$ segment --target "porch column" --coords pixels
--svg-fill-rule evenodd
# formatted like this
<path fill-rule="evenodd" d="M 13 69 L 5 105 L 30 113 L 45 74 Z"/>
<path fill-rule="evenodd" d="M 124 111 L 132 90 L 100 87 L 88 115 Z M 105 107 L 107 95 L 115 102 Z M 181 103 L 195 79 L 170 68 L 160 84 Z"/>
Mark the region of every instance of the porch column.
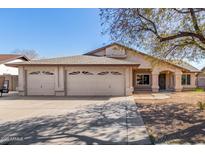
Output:
<path fill-rule="evenodd" d="M 158 92 L 159 90 L 159 82 L 158 84 L 159 77 L 159 73 L 152 73 L 152 92 Z"/>
<path fill-rule="evenodd" d="M 196 88 L 197 86 L 197 77 L 195 73 L 192 73 L 191 76 L 191 86 L 192 88 Z"/>
<path fill-rule="evenodd" d="M 132 95 L 133 91 L 134 91 L 133 84 L 133 79 L 132 68 L 131 67 L 129 68 L 125 68 L 125 95 L 127 96 Z"/>
<path fill-rule="evenodd" d="M 176 92 L 178 92 L 182 91 L 181 79 L 182 77 L 182 72 L 175 72 L 175 77 L 174 75 L 175 81 L 175 83 L 174 88 Z"/>

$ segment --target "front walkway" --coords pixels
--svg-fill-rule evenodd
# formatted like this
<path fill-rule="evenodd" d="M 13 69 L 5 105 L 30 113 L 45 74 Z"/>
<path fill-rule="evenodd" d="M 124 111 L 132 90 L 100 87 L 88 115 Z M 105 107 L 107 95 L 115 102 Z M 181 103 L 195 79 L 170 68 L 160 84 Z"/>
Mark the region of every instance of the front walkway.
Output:
<path fill-rule="evenodd" d="M 173 92 L 162 92 L 160 93 L 153 93 L 139 94 L 134 94 L 135 99 L 138 100 L 161 100 L 170 98 L 170 97 L 172 93 Z"/>
<path fill-rule="evenodd" d="M 146 130 L 141 117 L 137 112 L 133 97 L 122 97 L 110 98 L 100 97 L 102 98 L 94 97 L 81 98 L 61 97 L 22 97 L 15 96 L 11 97 L 4 97 L 0 98 L 0 138 L 1 144 L 150 144 Z"/>

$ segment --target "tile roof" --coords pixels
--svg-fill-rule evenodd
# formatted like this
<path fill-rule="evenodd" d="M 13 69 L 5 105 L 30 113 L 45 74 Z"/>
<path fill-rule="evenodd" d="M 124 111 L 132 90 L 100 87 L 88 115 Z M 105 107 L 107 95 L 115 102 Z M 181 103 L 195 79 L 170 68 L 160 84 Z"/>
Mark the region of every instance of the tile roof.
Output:
<path fill-rule="evenodd" d="M 152 56 L 148 54 L 141 52 L 118 43 L 113 43 L 108 45 L 97 49 L 93 51 L 87 53 L 83 55 L 66 57 L 53 58 L 49 59 L 34 60 L 27 62 L 22 62 L 18 63 L 8 64 L 6 64 L 11 66 L 28 65 L 141 65 L 138 63 L 130 62 L 128 61 L 111 58 L 106 57 L 102 57 L 92 56 L 92 54 L 108 47 L 114 45 L 118 45 L 134 51 L 141 54 L 145 56 L 148 56 L 152 58 L 155 58 L 164 62 L 166 62 L 177 67 L 184 69 L 191 72 L 200 72 L 200 70 L 185 62 L 180 61 L 174 61 L 164 60 L 157 57 Z"/>
<path fill-rule="evenodd" d="M 121 60 L 111 58 L 103 57 L 90 56 L 84 55 L 78 55 L 80 56 L 75 56 L 63 57 L 47 59 L 35 60 L 23 62 L 14 63 L 10 64 L 6 64 L 9 66 L 13 66 L 28 65 L 133 65 L 138 66 L 139 64 L 132 62 Z"/>
<path fill-rule="evenodd" d="M 170 61 L 172 64 L 173 62 L 173 64 L 186 69 L 190 71 L 191 72 L 200 72 L 200 70 L 199 70 L 193 66 L 186 62 L 182 61 Z"/>

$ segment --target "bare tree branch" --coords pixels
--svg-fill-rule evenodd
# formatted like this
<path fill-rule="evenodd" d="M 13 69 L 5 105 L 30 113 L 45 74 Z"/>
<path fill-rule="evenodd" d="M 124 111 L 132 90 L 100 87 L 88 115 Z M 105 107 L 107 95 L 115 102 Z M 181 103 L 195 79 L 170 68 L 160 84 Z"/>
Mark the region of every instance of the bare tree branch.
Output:
<path fill-rule="evenodd" d="M 186 37 L 191 37 L 198 38 L 201 42 L 205 44 L 205 39 L 203 35 L 198 34 L 191 32 L 178 32 L 180 33 L 171 36 L 165 37 L 160 37 L 160 42 L 162 42 L 172 40 L 179 38 Z"/>
<path fill-rule="evenodd" d="M 103 24 L 104 28 L 106 28 L 110 35 L 112 40 L 120 42 L 132 46 L 139 47 L 152 52 L 157 56 L 164 56 L 168 58 L 176 58 L 187 57 L 191 59 L 197 59 L 205 56 L 205 8 L 182 8 L 162 9 L 134 8 L 126 9 L 120 8 L 118 9 L 101 9 L 101 17 Z"/>
<path fill-rule="evenodd" d="M 140 13 L 139 9 L 137 9 L 137 10 L 139 17 L 140 17 L 147 21 L 151 24 L 154 29 L 155 30 L 153 30 L 149 28 L 147 29 L 154 33 L 157 37 L 159 37 L 157 28 L 154 22 L 151 20 L 147 18 L 141 14 Z"/>
<path fill-rule="evenodd" d="M 189 14 L 191 12 L 188 10 L 185 11 L 174 8 L 172 9 L 179 13 L 184 14 Z M 195 13 L 203 11 L 205 11 L 205 8 L 200 8 L 193 10 Z"/>
<path fill-rule="evenodd" d="M 194 37 L 198 38 L 201 42 L 205 43 L 205 39 L 200 30 L 198 25 L 194 10 L 192 9 L 190 9 L 189 14 L 191 11 L 191 14 L 195 30 L 196 30 L 197 34 L 196 34 L 192 32 L 179 32 L 178 34 L 167 37 L 161 37 L 158 33 L 158 31 L 155 23 L 151 20 L 147 18 L 141 14 L 140 13 L 139 9 L 137 9 L 137 12 L 139 16 L 140 17 L 147 21 L 148 22 L 152 25 L 153 29 L 147 27 L 147 31 L 148 30 L 155 34 L 160 41 L 161 42 L 162 42 L 175 39 L 177 38 L 186 37 Z"/>
<path fill-rule="evenodd" d="M 193 8 L 188 9 L 190 10 L 190 12 L 193 24 L 195 30 L 198 34 L 202 34 L 200 29 L 198 25 L 197 19 Z"/>

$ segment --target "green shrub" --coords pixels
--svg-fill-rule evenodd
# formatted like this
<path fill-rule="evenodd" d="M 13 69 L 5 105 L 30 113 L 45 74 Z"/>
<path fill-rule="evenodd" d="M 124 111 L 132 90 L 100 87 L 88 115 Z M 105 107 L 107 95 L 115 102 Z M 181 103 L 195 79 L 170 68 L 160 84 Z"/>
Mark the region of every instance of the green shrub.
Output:
<path fill-rule="evenodd" d="M 205 102 L 203 102 L 199 101 L 198 104 L 199 109 L 201 110 L 205 110 Z"/>
<path fill-rule="evenodd" d="M 195 91 L 198 92 L 204 92 L 204 89 L 202 88 L 196 88 Z"/>

